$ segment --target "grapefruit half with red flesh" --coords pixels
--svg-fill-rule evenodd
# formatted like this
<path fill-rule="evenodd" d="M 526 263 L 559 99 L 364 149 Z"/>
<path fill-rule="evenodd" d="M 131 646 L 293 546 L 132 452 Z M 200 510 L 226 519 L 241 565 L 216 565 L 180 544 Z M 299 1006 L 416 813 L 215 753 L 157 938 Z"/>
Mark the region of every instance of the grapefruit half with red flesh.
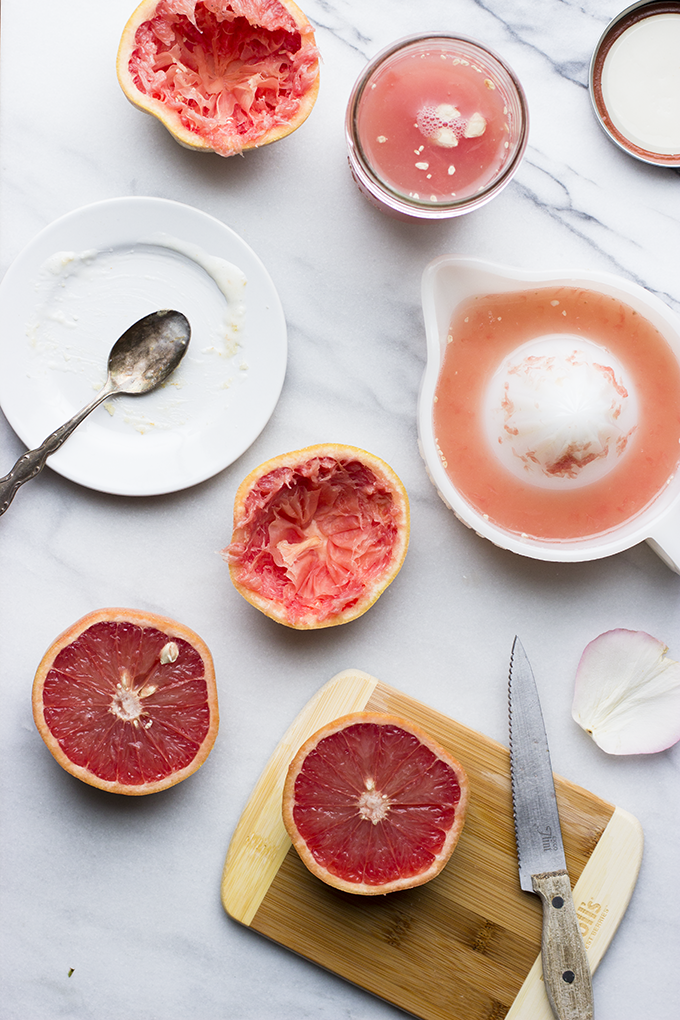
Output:
<path fill-rule="evenodd" d="M 233 532 L 230 545 L 223 551 L 235 587 L 247 601 L 278 622 L 296 629 L 324 628 L 344 623 L 363 615 L 395 577 L 406 555 L 409 533 L 409 505 L 405 488 L 393 470 L 381 459 L 361 449 L 340 444 L 321 444 L 278 456 L 257 467 L 241 484 L 235 496 Z"/>
<path fill-rule="evenodd" d="M 203 640 L 186 626 L 165 617 L 130 609 L 109 608 L 92 612 L 77 622 L 52 643 L 37 669 L 33 687 L 33 715 L 39 731 L 51 753 L 65 770 L 88 784 L 113 793 L 143 795 L 165 789 L 185 779 L 203 764 L 214 744 L 219 722 L 215 674 L 211 655 Z"/>
<path fill-rule="evenodd" d="M 135 106 L 159 119 L 180 144 L 192 149 L 227 156 L 271 143 L 291 133 L 306 120 L 316 100 L 319 84 L 319 56 L 311 23 L 292 0 L 144 0 L 130 18 L 122 34 L 117 59 L 117 77 L 126 96 Z"/>
<path fill-rule="evenodd" d="M 468 781 L 462 765 L 417 726 L 404 719 L 380 713 L 353 713 L 324 726 L 304 743 L 290 764 L 283 789 L 283 820 L 295 848 L 308 869 L 327 884 L 344 891 L 366 895 L 383 894 L 424 884 L 439 874 L 453 852 L 463 827 L 468 803 Z"/>

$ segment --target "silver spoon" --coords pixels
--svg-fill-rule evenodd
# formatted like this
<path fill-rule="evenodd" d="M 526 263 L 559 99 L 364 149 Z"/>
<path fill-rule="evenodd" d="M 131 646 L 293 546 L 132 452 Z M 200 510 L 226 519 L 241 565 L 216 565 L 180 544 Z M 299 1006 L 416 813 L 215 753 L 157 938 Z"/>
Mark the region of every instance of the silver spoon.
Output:
<path fill-rule="evenodd" d="M 117 341 L 109 353 L 107 378 L 103 387 L 90 403 L 44 440 L 41 446 L 22 455 L 8 474 L 0 480 L 0 515 L 6 511 L 20 486 L 37 475 L 44 467 L 48 456 L 57 451 L 79 424 L 107 397 L 122 394 L 138 395 L 149 392 L 159 386 L 175 369 L 185 354 L 191 335 L 190 323 L 182 313 L 172 310 L 161 310 L 145 316 L 130 327 Z"/>

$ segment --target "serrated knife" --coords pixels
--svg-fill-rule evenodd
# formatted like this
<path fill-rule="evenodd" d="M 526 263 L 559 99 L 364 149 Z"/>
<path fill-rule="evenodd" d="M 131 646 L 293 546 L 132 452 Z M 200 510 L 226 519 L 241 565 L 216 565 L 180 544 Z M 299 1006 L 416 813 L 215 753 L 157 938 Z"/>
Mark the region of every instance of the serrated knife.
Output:
<path fill-rule="evenodd" d="M 539 698 L 531 666 L 520 640 L 516 637 L 513 644 L 509 675 L 509 706 L 512 797 L 521 889 L 539 895 L 543 910 L 542 945 L 542 967 L 545 986 L 552 1011 L 557 1020 L 593 1020 L 592 982 L 583 939 L 576 914 L 564 852 L 549 750 Z"/>

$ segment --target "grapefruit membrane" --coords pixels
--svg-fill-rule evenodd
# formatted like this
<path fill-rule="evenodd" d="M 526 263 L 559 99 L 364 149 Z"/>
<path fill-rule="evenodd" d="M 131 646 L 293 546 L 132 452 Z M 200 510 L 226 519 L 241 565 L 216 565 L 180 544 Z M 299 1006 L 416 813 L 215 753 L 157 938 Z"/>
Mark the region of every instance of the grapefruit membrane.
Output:
<path fill-rule="evenodd" d="M 406 556 L 409 534 L 409 505 L 405 488 L 393 470 L 379 458 L 363 450 L 342 444 L 319 444 L 273 458 L 256 468 L 243 480 L 235 496 L 232 540 L 223 552 L 233 584 L 246 600 L 277 622 L 296 629 L 323 628 L 345 623 L 364 614 L 396 576 Z"/>
<path fill-rule="evenodd" d="M 219 722 L 216 684 L 212 657 L 204 641 L 186 626 L 168 618 L 132 609 L 106 608 L 88 614 L 61 634 L 50 646 L 37 669 L 33 686 L 33 712 L 36 725 L 50 752 L 65 770 L 88 784 L 116 794 L 142 795 L 161 791 L 185 779 L 203 764 L 214 744 Z"/>
<path fill-rule="evenodd" d="M 383 894 L 424 884 L 439 874 L 450 858 L 464 825 L 469 795 L 468 782 L 463 766 L 421 729 L 409 721 L 383 713 L 361 712 L 348 714 L 322 727 L 303 744 L 290 764 L 285 780 L 282 809 L 285 828 L 305 866 L 322 881 L 340 890 L 365 895 Z"/>
<path fill-rule="evenodd" d="M 159 119 L 179 143 L 191 149 L 228 156 L 273 142 L 293 132 L 308 117 L 316 100 L 319 84 L 319 57 L 312 25 L 292 0 L 143 0 L 125 26 L 118 49 L 117 76 L 124 93 L 133 105 Z"/>

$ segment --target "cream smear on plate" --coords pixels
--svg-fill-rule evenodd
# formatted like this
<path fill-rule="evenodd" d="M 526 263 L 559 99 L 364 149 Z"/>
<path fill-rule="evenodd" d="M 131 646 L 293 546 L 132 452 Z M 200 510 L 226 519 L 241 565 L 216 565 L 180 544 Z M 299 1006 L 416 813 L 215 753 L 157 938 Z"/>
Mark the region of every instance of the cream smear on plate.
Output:
<path fill-rule="evenodd" d="M 36 312 L 26 328 L 31 348 L 31 374 L 49 384 L 49 399 L 68 417 L 105 383 L 108 352 L 119 335 L 140 317 L 152 311 L 172 307 L 188 316 L 193 336 L 186 357 L 172 376 L 159 390 L 142 398 L 118 397 L 104 404 L 111 418 L 110 428 L 132 427 L 139 432 L 200 426 L 220 415 L 232 387 L 247 382 L 246 277 L 238 267 L 192 243 L 161 233 L 154 233 L 131 245 L 118 248 L 56 252 L 41 265 L 36 284 Z"/>

